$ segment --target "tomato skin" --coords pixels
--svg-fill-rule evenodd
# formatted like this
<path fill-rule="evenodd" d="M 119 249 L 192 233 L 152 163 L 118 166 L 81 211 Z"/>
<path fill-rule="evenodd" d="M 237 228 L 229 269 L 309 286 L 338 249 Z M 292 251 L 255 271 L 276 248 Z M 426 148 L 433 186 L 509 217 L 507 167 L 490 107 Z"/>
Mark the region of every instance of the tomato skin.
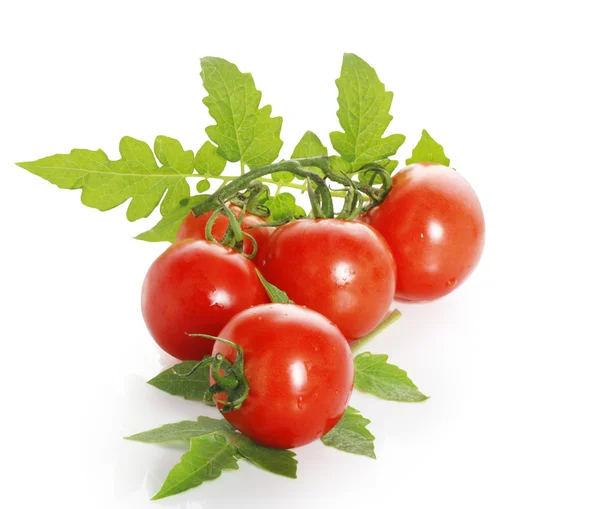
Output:
<path fill-rule="evenodd" d="M 215 336 L 233 315 L 249 307 L 268 302 L 268 297 L 256 273 L 255 266 L 242 255 L 219 244 L 206 241 L 187 239 L 173 244 L 152 264 L 144 280 L 142 291 L 142 311 L 145 322 L 153 338 L 164 351 L 181 360 L 200 360 L 211 353 L 214 341 L 208 339 L 187 336 L 186 333 L 201 333 Z"/>
<path fill-rule="evenodd" d="M 287 293 L 294 302 L 318 311 L 336 324 L 348 340 L 355 340 L 367 334 L 377 326 L 387 313 L 393 300 L 396 275 L 395 262 L 385 240 L 378 232 L 364 223 L 334 219 L 300 219 L 278 228 L 271 238 L 262 270 L 263 274 L 268 281 Z"/>
<path fill-rule="evenodd" d="M 261 265 L 269 238 L 275 229 L 272 227 L 265 227 L 248 229 L 248 227 L 267 223 L 266 219 L 260 217 L 253 214 L 246 213 L 242 221 L 242 230 L 253 236 L 257 243 L 258 249 L 255 257 L 252 261 L 258 266 Z M 190 238 L 201 240 L 206 240 L 205 229 L 207 223 L 214 211 L 210 211 L 195 217 L 192 211 L 186 216 L 177 233 L 176 239 L 179 240 Z M 228 226 L 228 222 L 227 217 L 221 214 L 215 221 L 212 231 L 213 236 L 220 241 L 224 236 Z M 251 254 L 253 250 L 253 243 L 245 237 L 243 251 L 247 254 Z M 230 203 L 229 207 L 239 219 L 241 208 Z"/>
<path fill-rule="evenodd" d="M 367 213 L 367 221 L 383 235 L 390 246 L 397 264 L 396 299 L 410 301 L 426 301 L 439 298 L 450 293 L 466 280 L 475 268 L 483 251 L 485 236 L 485 222 L 480 203 L 474 191 L 465 179 L 454 170 L 445 166 L 432 164 L 412 164 L 393 177 L 393 187 L 384 202 Z"/>
<path fill-rule="evenodd" d="M 222 414 L 232 425 L 256 441 L 266 446 L 277 448 L 291 448 L 304 445 L 318 439 L 328 432 L 341 418 L 347 406 L 353 387 L 354 374 L 353 357 L 347 342 L 337 327 L 322 315 L 307 308 L 291 304 L 268 304 L 248 309 L 235 316 L 220 333 L 219 337 L 228 339 L 241 347 L 244 353 L 244 372 L 250 389 L 248 396 L 239 409 Z M 221 353 L 232 363 L 237 356 L 234 347 L 218 342 L 214 344 L 213 355 Z M 227 398 L 224 394 L 217 394 L 215 400 Z"/>

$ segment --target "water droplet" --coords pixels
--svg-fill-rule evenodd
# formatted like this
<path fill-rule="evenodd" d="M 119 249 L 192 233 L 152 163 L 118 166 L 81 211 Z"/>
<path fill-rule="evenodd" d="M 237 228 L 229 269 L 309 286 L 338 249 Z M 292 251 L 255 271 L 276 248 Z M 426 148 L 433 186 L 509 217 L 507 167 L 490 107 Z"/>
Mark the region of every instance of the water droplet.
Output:
<path fill-rule="evenodd" d="M 297 400 L 297 405 L 298 409 L 302 409 L 303 403 L 303 397 L 301 396 L 299 396 Z"/>
<path fill-rule="evenodd" d="M 449 287 L 454 287 L 457 283 L 457 279 L 455 278 L 451 278 L 446 282 L 446 286 Z"/>

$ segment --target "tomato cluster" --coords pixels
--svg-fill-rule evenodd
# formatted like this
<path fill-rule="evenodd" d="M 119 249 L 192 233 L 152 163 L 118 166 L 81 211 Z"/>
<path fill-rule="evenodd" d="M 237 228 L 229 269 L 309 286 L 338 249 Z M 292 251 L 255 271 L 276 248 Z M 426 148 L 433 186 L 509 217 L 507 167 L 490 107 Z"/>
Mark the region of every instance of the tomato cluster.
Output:
<path fill-rule="evenodd" d="M 387 314 L 394 299 L 417 301 L 436 299 L 453 291 L 468 277 L 480 259 L 484 241 L 484 220 L 479 201 L 466 180 L 449 167 L 415 163 L 395 175 L 386 199 L 360 216 L 358 221 L 329 218 L 309 218 L 294 220 L 276 228 L 267 225 L 264 218 L 243 211 L 229 204 L 246 236 L 238 242 L 239 251 L 207 240 L 206 224 L 212 221 L 212 237 L 219 242 L 226 234 L 230 220 L 224 215 L 213 217 L 213 210 L 197 216 L 190 212 L 181 225 L 176 241 L 151 266 L 142 287 L 142 311 L 149 331 L 161 348 L 181 360 L 199 360 L 208 354 L 231 366 L 239 355 L 231 345 L 189 333 L 217 336 L 233 343 L 243 350 L 244 374 L 249 390 L 240 406 L 223 414 L 232 425 L 264 445 L 280 448 L 296 447 L 322 437 L 338 422 L 347 406 L 353 383 L 353 364 L 349 343 L 371 332 Z M 295 304 L 271 303 L 257 272 L 286 294 Z M 214 400 L 220 408 L 227 404 L 229 393 L 214 392 Z M 227 369 L 211 379 L 216 391 Z"/>

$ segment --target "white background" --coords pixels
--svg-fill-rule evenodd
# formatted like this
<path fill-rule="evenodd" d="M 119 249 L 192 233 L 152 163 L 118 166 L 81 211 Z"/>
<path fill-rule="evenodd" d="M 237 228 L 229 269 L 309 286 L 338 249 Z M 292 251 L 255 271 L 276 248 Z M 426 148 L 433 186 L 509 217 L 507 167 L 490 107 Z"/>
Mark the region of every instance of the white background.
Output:
<path fill-rule="evenodd" d="M 0 8 L 0 175 L 0 294 L 2 507 L 129 508 L 316 508 L 342 507 L 465 508 L 599 508 L 598 370 L 599 204 L 599 35 L 594 1 L 544 2 L 303 2 L 4 2 Z M 221 56 L 252 72 L 265 101 L 284 119 L 282 156 L 288 156 L 305 129 L 314 130 L 324 141 L 336 125 L 336 80 L 344 51 L 356 52 L 374 66 L 388 89 L 395 92 L 390 131 L 408 135 L 399 159 L 407 158 L 423 127 L 444 145 L 452 163 L 474 185 L 483 205 L 488 227 L 485 254 L 473 278 L 451 296 L 427 305 L 400 305 L 404 318 L 370 345 L 373 352 L 388 353 L 432 399 L 423 404 L 399 404 L 355 394 L 351 403 L 371 418 L 378 460 L 348 455 L 317 443 L 298 450 L 298 480 L 276 477 L 248 465 L 184 494 L 157 502 L 148 502 L 181 453 L 180 449 L 122 441 L 120 437 L 165 423 L 191 418 L 211 410 L 164 394 L 145 383 L 168 363 L 146 332 L 139 308 L 140 287 L 147 268 L 165 246 L 131 239 L 158 219 L 127 223 L 124 206 L 104 214 L 80 205 L 78 192 L 60 190 L 13 164 L 77 148 L 103 149 L 115 158 L 120 137 L 127 134 L 151 143 L 159 133 L 179 138 L 186 149 L 196 149 L 207 139 L 203 129 L 212 122 L 200 100 L 205 96 L 198 73 L 200 56 Z"/>

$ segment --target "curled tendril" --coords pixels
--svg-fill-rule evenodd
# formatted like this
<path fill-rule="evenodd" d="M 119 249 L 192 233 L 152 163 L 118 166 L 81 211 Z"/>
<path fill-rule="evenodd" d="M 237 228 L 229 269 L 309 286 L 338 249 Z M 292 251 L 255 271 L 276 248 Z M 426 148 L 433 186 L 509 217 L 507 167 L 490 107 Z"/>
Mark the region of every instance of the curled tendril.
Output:
<path fill-rule="evenodd" d="M 258 249 L 258 245 L 256 240 L 253 236 L 246 232 L 243 232 L 244 237 L 249 239 L 252 244 L 253 248 L 252 252 L 248 254 L 242 252 L 243 256 L 251 260 L 254 259 L 257 253 Z"/>
<path fill-rule="evenodd" d="M 241 223 L 246 210 L 246 203 L 242 204 L 241 211 L 238 219 L 232 210 L 219 198 L 220 205 L 212 214 L 207 222 L 205 229 L 205 236 L 208 241 L 219 243 L 227 247 L 232 247 L 252 260 L 256 255 L 258 247 L 256 241 L 253 236 L 242 230 Z M 220 215 L 224 215 L 228 221 L 228 227 L 226 232 L 222 239 L 218 240 L 215 238 L 212 232 L 215 222 Z M 244 238 L 249 238 L 253 246 L 253 251 L 249 255 L 243 254 L 243 242 Z"/>
<path fill-rule="evenodd" d="M 205 231 L 205 235 L 206 239 L 212 242 L 221 243 L 225 241 L 225 238 L 217 240 L 212 233 L 213 228 L 216 221 L 219 216 L 225 214 L 224 211 L 225 206 L 224 205 L 217 208 L 210 217 L 206 224 Z"/>

